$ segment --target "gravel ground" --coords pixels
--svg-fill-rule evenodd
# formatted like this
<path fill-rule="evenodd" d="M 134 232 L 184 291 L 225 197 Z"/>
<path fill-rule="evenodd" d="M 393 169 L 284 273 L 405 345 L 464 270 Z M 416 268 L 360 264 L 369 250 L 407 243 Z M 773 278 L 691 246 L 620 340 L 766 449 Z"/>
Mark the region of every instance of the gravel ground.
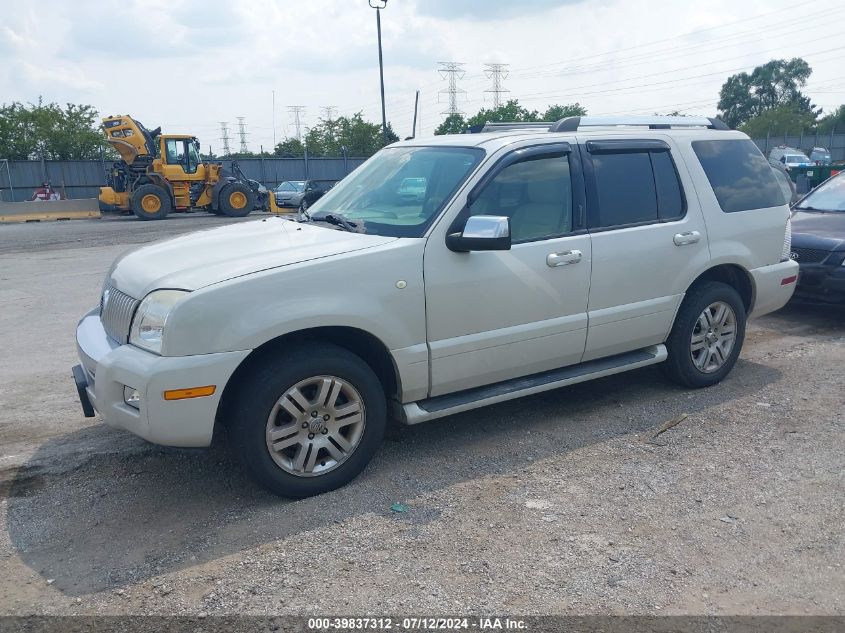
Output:
<path fill-rule="evenodd" d="M 395 429 L 365 473 L 345 489 L 294 503 L 257 491 L 230 457 L 223 437 L 209 450 L 164 449 L 82 417 L 68 368 L 75 363 L 74 323 L 95 300 L 111 260 L 129 245 L 231 220 L 199 215 L 155 223 L 109 220 L 0 227 L 0 453 L 0 614 L 341 614 L 345 613 L 680 614 L 845 614 L 843 450 L 845 446 L 845 309 L 796 305 L 751 323 L 741 361 L 722 385 L 692 392 L 667 385 L 657 368 L 647 368 L 413 427 Z M 682 414 L 689 416 L 655 438 L 658 428 Z M 389 509 L 396 500 L 408 507 L 405 513 Z"/>

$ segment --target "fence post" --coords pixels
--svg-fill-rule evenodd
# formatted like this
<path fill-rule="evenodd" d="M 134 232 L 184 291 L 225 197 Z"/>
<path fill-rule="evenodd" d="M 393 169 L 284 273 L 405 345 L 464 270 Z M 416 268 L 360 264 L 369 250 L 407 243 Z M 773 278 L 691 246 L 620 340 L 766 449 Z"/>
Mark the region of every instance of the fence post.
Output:
<path fill-rule="evenodd" d="M 341 147 L 342 152 L 344 168 L 344 176 L 348 175 L 349 171 L 348 168 L 348 158 L 347 149 L 346 145 Z"/>
<path fill-rule="evenodd" d="M 770 137 L 770 130 L 768 130 L 766 135 L 765 152 L 764 152 L 767 158 L 769 153 Z"/>
<path fill-rule="evenodd" d="M 798 148 L 799 150 L 802 149 L 803 145 L 803 128 L 801 128 L 800 132 Z"/>
<path fill-rule="evenodd" d="M 261 179 L 261 183 L 264 184 L 266 179 L 265 170 L 264 154 L 263 145 L 260 145 L 260 151 Z"/>
<path fill-rule="evenodd" d="M 832 151 L 833 142 L 835 130 L 836 129 L 836 125 L 835 122 L 831 129 L 830 136 L 830 140 L 828 146 L 829 151 Z"/>
<path fill-rule="evenodd" d="M 304 151 L 304 161 L 305 179 L 307 180 L 309 177 L 308 154 L 308 150 L 307 145 L 306 143 L 303 147 Z"/>

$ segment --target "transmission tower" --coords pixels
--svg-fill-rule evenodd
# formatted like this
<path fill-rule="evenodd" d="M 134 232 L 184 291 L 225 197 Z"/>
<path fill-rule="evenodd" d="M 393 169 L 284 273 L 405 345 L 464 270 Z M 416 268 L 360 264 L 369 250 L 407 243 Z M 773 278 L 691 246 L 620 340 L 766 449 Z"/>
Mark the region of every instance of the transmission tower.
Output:
<path fill-rule="evenodd" d="M 323 119 L 330 122 L 334 120 L 334 114 L 337 110 L 337 106 L 325 106 L 321 108 L 323 115 Z"/>
<path fill-rule="evenodd" d="M 220 122 L 221 139 L 223 146 L 223 155 L 231 155 L 230 144 L 230 140 L 228 126 L 228 122 Z"/>
<path fill-rule="evenodd" d="M 464 64 L 455 62 L 438 62 L 439 66 L 438 70 L 442 78 L 448 80 L 448 88 L 441 90 L 439 94 L 448 93 L 449 105 L 449 109 L 441 114 L 451 115 L 461 113 L 457 106 L 457 100 L 458 94 L 465 94 L 466 91 L 457 87 L 457 80 L 463 78 L 465 74 L 463 68 Z"/>
<path fill-rule="evenodd" d="M 508 64 L 492 63 L 485 63 L 485 75 L 492 80 L 492 86 L 484 91 L 493 94 L 493 101 L 494 109 L 498 109 L 501 104 L 501 95 L 510 91 L 502 87 L 502 80 L 508 77 Z"/>
<path fill-rule="evenodd" d="M 247 136 L 245 120 L 245 117 L 237 117 L 238 121 L 238 132 L 240 140 L 240 144 L 239 153 L 245 154 L 249 152 L 246 139 Z"/>
<path fill-rule="evenodd" d="M 293 116 L 294 120 L 294 124 L 296 132 L 296 138 L 301 141 L 302 137 L 302 128 L 301 115 L 305 110 L 305 106 L 298 106 L 289 106 L 288 110 Z"/>

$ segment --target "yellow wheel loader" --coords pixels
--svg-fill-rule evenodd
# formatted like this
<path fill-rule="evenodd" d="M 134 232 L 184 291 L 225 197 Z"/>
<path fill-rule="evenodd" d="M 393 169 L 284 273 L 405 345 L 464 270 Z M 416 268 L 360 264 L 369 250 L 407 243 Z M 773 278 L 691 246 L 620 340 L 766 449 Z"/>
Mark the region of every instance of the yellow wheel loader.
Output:
<path fill-rule="evenodd" d="M 235 162 L 231 172 L 223 168 L 221 163 L 202 162 L 199 152 L 199 142 L 194 136 L 162 134 L 160 128 L 149 130 L 128 115 L 104 117 L 102 124 L 108 141 L 122 158 L 113 164 L 107 175 L 108 186 L 101 187 L 99 198 L 101 210 L 107 211 L 114 210 L 131 211 L 142 220 L 163 220 L 173 209 L 182 211 L 197 208 L 232 217 L 244 217 L 256 208 L 279 212 L 274 195 L 257 182 L 246 178 Z"/>

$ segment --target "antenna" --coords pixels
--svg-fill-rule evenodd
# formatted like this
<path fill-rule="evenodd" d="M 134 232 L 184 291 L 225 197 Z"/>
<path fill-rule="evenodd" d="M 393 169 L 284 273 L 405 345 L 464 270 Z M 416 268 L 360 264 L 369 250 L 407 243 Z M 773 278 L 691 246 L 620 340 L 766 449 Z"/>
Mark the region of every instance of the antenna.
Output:
<path fill-rule="evenodd" d="M 463 67 L 466 64 L 454 62 L 438 62 L 439 66 L 438 70 L 442 78 L 448 80 L 448 88 L 441 90 L 439 94 L 447 93 L 449 100 L 449 109 L 441 114 L 451 115 L 461 113 L 457 106 L 457 96 L 460 92 L 465 95 L 466 91 L 457 87 L 457 80 L 463 78 L 465 74 Z"/>
<path fill-rule="evenodd" d="M 301 120 L 300 115 L 305 112 L 305 106 L 297 105 L 295 106 L 289 106 L 288 111 L 293 115 L 294 119 L 294 124 L 296 132 L 296 137 L 301 143 L 302 137 L 302 124 Z"/>
<path fill-rule="evenodd" d="M 492 86 L 484 91 L 493 93 L 493 101 L 494 109 L 498 109 L 501 104 L 501 95 L 510 91 L 502 87 L 502 80 L 506 78 L 509 74 L 507 70 L 509 64 L 491 63 L 486 63 L 484 72 L 486 76 L 492 80 Z"/>
<path fill-rule="evenodd" d="M 230 145 L 230 140 L 228 126 L 228 122 L 220 122 L 221 135 L 221 139 L 223 146 L 223 154 L 227 156 L 231 154 Z"/>
<path fill-rule="evenodd" d="M 240 145 L 239 152 L 243 154 L 249 153 L 249 151 L 246 140 L 247 134 L 246 130 L 245 117 L 237 117 L 238 121 L 238 132 L 240 140 Z"/>

